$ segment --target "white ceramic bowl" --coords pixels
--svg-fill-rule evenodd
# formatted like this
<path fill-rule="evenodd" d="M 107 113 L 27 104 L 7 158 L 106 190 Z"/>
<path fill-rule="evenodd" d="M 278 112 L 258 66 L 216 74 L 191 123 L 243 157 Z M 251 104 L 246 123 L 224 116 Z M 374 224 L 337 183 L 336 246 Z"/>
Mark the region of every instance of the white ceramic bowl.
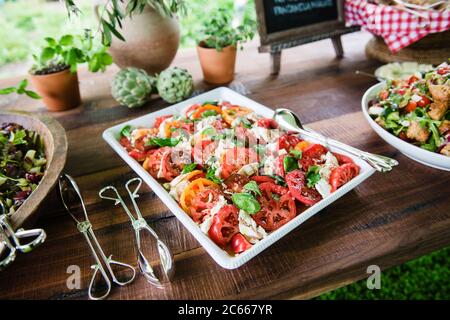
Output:
<path fill-rule="evenodd" d="M 258 103 L 227 88 L 221 87 L 166 108 L 149 114 L 127 122 L 122 123 L 107 129 L 103 133 L 103 138 L 117 153 L 151 188 L 205 249 L 216 262 L 223 267 L 229 269 L 233 269 L 242 265 L 251 259 L 323 209 L 354 188 L 374 173 L 374 169 L 365 162 L 341 150 L 330 148 L 331 150 L 344 154 L 352 158 L 361 168 L 359 175 L 340 188 L 329 196 L 310 207 L 288 223 L 271 233 L 265 238 L 243 253 L 235 256 L 231 256 L 219 247 L 205 234 L 201 230 L 195 223 L 182 209 L 174 199 L 169 194 L 139 163 L 129 156 L 125 149 L 118 142 L 120 131 L 125 125 L 140 127 L 150 126 L 154 124 L 155 118 L 164 115 L 179 113 L 187 106 L 197 103 L 201 103 L 205 101 L 222 100 L 230 101 L 234 104 L 242 105 L 254 110 L 254 112 L 265 117 L 272 117 L 274 111 Z M 315 140 L 307 138 L 311 141 Z"/>
<path fill-rule="evenodd" d="M 408 157 L 415 161 L 428 166 L 442 170 L 450 171 L 450 157 L 445 156 L 437 153 L 431 152 L 407 142 L 399 138 L 385 130 L 372 119 L 368 112 L 368 102 L 378 94 L 385 85 L 384 83 L 380 83 L 373 86 L 366 91 L 362 99 L 362 110 L 365 117 L 371 127 L 381 138 Z"/>

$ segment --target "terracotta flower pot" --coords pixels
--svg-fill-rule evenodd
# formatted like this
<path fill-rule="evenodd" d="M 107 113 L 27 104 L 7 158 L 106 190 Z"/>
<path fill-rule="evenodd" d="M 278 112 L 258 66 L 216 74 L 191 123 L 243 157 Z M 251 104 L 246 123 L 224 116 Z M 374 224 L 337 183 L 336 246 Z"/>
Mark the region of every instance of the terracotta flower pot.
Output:
<path fill-rule="evenodd" d="M 214 49 L 204 47 L 203 43 L 200 43 L 197 47 L 197 51 L 199 58 L 205 81 L 212 84 L 225 84 L 231 82 L 234 78 L 236 57 L 237 49 L 233 46 L 229 46 L 222 49 L 222 51 L 218 51 Z"/>
<path fill-rule="evenodd" d="M 113 58 L 114 63 L 121 68 L 130 67 L 135 67 L 143 69 L 152 75 L 160 72 L 168 68 L 172 62 L 178 50 L 180 39 L 180 33 L 178 21 L 176 17 L 164 17 L 147 5 L 142 13 L 134 12 L 132 18 L 127 17 L 123 20 L 120 32 L 126 41 L 121 40 L 113 37 L 111 46 L 109 51 Z M 122 5 L 124 8 L 128 2 L 126 0 Z"/>
<path fill-rule="evenodd" d="M 50 111 L 62 111 L 74 108 L 80 105 L 81 103 L 77 73 L 71 73 L 69 69 L 66 69 L 55 73 L 40 75 L 31 74 L 30 76 L 33 86 L 42 98 L 44 103 Z"/>

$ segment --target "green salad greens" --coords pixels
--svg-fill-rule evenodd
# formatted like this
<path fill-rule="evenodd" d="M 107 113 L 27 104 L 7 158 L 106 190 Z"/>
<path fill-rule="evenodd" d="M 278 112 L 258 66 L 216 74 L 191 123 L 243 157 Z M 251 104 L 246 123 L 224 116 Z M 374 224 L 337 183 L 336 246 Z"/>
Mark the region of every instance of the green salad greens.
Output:
<path fill-rule="evenodd" d="M 43 139 L 35 132 L 27 130 L 15 123 L 5 123 L 1 125 L 0 136 L 0 147 L 1 151 L 0 162 L 0 201 L 6 209 L 6 213 L 10 214 L 14 213 L 37 187 L 44 174 L 46 166 L 46 160 Z"/>
<path fill-rule="evenodd" d="M 413 75 L 406 80 L 397 80 L 387 81 L 384 89 L 380 91 L 376 97 L 369 102 L 369 113 L 379 125 L 399 138 L 429 151 L 438 153 L 450 157 L 450 112 L 449 108 L 450 96 L 450 67 L 446 62 L 426 73 Z"/>

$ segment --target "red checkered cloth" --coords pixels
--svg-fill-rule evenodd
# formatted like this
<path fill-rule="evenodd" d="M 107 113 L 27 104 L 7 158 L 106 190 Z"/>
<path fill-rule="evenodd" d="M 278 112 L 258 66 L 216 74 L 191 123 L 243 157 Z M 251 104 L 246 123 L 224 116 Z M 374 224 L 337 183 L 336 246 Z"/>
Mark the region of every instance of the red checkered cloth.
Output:
<path fill-rule="evenodd" d="M 347 26 L 353 26 L 357 25 L 376 35 L 383 37 L 384 40 L 391 52 L 395 53 L 401 49 L 417 41 L 431 33 L 443 32 L 450 29 L 450 11 L 439 12 L 430 10 L 428 11 L 419 11 L 428 19 L 421 18 L 392 6 L 371 4 L 364 0 L 346 0 L 345 7 L 345 17 Z"/>

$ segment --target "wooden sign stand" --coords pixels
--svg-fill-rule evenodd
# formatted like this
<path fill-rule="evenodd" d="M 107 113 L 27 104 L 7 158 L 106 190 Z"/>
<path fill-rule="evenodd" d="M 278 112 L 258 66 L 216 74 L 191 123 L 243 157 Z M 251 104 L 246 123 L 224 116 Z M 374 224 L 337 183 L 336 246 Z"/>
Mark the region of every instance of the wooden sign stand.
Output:
<path fill-rule="evenodd" d="M 267 25 L 267 11 L 264 5 L 269 1 L 261 0 L 255 0 L 258 22 L 258 30 L 260 35 L 261 45 L 258 52 L 265 53 L 270 53 L 271 61 L 271 75 L 278 75 L 281 65 L 281 58 L 282 50 L 285 49 L 320 40 L 330 38 L 332 41 L 337 58 L 343 58 L 343 48 L 341 40 L 341 35 L 359 30 L 359 27 L 353 27 L 349 28 L 345 27 L 343 9 L 343 0 L 336 0 L 337 17 L 336 19 L 309 24 L 283 30 L 278 30 L 272 33 Z M 277 2 L 283 3 L 283 0 Z"/>

